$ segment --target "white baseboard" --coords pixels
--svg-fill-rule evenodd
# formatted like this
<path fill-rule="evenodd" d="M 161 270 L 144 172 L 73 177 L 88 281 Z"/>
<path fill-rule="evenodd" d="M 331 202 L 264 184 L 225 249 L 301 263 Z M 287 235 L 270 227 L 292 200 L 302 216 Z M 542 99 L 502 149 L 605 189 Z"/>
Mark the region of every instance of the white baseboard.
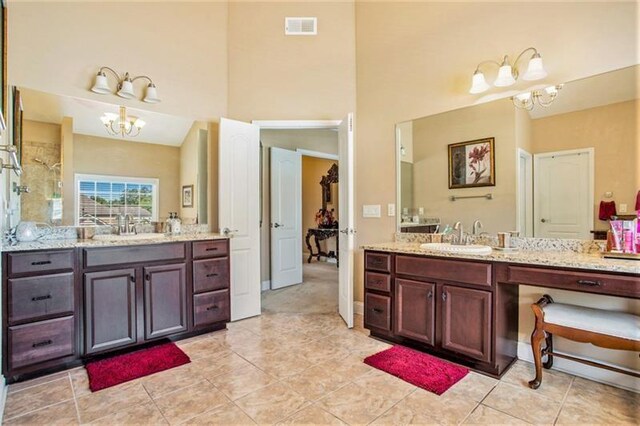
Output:
<path fill-rule="evenodd" d="M 564 372 L 587 379 L 598 382 L 636 392 L 640 392 L 640 381 L 635 377 L 595 367 L 569 360 L 555 357 L 553 361 L 553 365 L 552 369 Z M 533 362 L 533 355 L 531 345 L 525 342 L 518 342 L 518 359 Z M 544 371 L 543 373 L 543 383 L 544 381 Z"/>
<path fill-rule="evenodd" d="M 6 380 L 4 376 L 0 376 L 0 424 L 3 424 L 3 416 L 5 409 L 6 400 L 8 388 L 6 384 Z"/>
<path fill-rule="evenodd" d="M 363 315 L 364 313 L 364 303 L 362 302 L 354 301 L 354 314 L 359 315 Z"/>
<path fill-rule="evenodd" d="M 261 290 L 264 291 L 270 290 L 271 284 L 270 280 L 266 280 L 261 282 Z"/>

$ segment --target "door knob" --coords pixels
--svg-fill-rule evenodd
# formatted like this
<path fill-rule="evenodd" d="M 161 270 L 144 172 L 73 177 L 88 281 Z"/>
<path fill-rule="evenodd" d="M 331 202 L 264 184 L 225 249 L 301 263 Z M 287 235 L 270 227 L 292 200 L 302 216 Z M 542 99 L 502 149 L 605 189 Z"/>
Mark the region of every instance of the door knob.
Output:
<path fill-rule="evenodd" d="M 543 218 L 542 220 L 541 218 L 541 222 L 543 223 L 546 223 L 547 221 L 547 220 Z"/>
<path fill-rule="evenodd" d="M 282 227 L 284 226 L 283 224 L 275 223 L 274 223 L 273 227 L 276 228 Z"/>
<path fill-rule="evenodd" d="M 341 233 L 345 234 L 349 234 L 350 231 L 349 228 L 345 228 L 345 229 L 338 231 Z"/>
<path fill-rule="evenodd" d="M 229 236 L 230 234 L 238 232 L 238 230 L 232 230 L 226 227 L 222 229 L 222 234 L 225 236 Z"/>

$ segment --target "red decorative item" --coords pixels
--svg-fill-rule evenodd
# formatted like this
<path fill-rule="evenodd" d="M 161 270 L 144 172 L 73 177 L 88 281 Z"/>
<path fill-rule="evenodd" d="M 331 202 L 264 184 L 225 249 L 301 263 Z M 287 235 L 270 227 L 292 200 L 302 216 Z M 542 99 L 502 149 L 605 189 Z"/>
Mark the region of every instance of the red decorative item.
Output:
<path fill-rule="evenodd" d="M 469 373 L 468 369 L 442 360 L 433 356 L 401 346 L 395 346 L 391 348 L 365 358 L 364 362 L 369 365 L 399 378 L 407 382 L 436 394 L 441 395 Z"/>
<path fill-rule="evenodd" d="M 191 359 L 173 343 L 167 343 L 130 353 L 88 363 L 85 367 L 88 373 L 90 389 L 94 392 L 142 377 L 189 363 Z"/>
<path fill-rule="evenodd" d="M 601 201 L 599 208 L 599 220 L 607 221 L 611 219 L 611 216 L 617 216 L 617 211 L 615 201 Z"/>

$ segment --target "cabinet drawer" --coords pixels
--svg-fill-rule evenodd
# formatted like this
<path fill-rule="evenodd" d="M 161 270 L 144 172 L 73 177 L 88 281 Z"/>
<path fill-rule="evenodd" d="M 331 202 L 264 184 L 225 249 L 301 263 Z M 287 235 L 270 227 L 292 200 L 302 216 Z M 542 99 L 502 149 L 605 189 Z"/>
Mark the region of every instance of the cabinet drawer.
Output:
<path fill-rule="evenodd" d="M 214 257 L 227 256 L 228 252 L 228 240 L 224 239 L 222 240 L 217 240 L 203 241 L 193 242 L 193 258 L 207 258 Z"/>
<path fill-rule="evenodd" d="M 8 279 L 8 320 L 10 324 L 27 320 L 33 320 L 52 315 L 73 314 L 74 306 L 74 274 L 70 272 L 60 274 Z"/>
<path fill-rule="evenodd" d="M 185 243 L 170 243 L 164 244 L 118 247 L 100 248 L 84 249 L 84 266 L 87 268 L 101 266 L 148 262 L 167 260 L 181 259 L 185 258 Z"/>
<path fill-rule="evenodd" d="M 9 327 L 8 340 L 10 369 L 17 369 L 25 366 L 71 355 L 74 353 L 74 317 L 66 317 L 17 326 Z"/>
<path fill-rule="evenodd" d="M 197 260 L 193 262 L 193 284 L 194 292 L 199 293 L 201 292 L 229 288 L 229 260 L 227 256 L 223 258 L 206 260 Z"/>
<path fill-rule="evenodd" d="M 390 275 L 380 273 L 370 272 L 365 272 L 365 288 L 389 293 L 391 290 L 391 280 Z"/>
<path fill-rule="evenodd" d="M 229 290 L 220 290 L 194 295 L 194 326 L 198 326 L 208 324 L 224 321 L 229 321 L 230 317 L 230 311 Z"/>
<path fill-rule="evenodd" d="M 485 286 L 491 286 L 491 264 L 485 263 L 436 259 L 408 256 L 402 256 L 398 255 L 396 258 L 396 274 L 450 281 Z"/>
<path fill-rule="evenodd" d="M 23 253 L 8 253 L 7 257 L 8 261 L 8 275 L 12 276 L 17 274 L 34 273 L 65 270 L 72 270 L 74 265 L 73 250 L 66 250 L 62 251 L 43 251 Z"/>
<path fill-rule="evenodd" d="M 391 254 L 378 253 L 366 252 L 365 255 L 365 269 L 378 271 L 385 272 L 391 272 Z"/>
<path fill-rule="evenodd" d="M 537 285 L 552 288 L 558 288 L 568 290 L 572 290 L 621 296 L 636 297 L 640 291 L 640 278 L 608 274 L 572 271 L 552 270 L 548 269 L 516 266 L 506 266 L 507 272 L 507 280 L 512 283 Z"/>
<path fill-rule="evenodd" d="M 373 328 L 386 331 L 391 331 L 391 299 L 390 297 L 367 293 L 365 296 L 365 312 L 364 323 L 366 328 Z"/>

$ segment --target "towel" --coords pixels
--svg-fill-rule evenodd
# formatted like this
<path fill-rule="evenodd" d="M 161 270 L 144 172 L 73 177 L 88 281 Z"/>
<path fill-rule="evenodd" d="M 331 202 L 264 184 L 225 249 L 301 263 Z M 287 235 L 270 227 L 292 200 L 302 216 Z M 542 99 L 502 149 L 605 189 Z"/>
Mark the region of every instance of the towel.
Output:
<path fill-rule="evenodd" d="M 605 221 L 610 220 L 611 216 L 617 215 L 616 204 L 615 206 L 615 201 L 601 201 L 599 209 L 599 219 Z"/>
<path fill-rule="evenodd" d="M 640 189 L 637 193 L 636 199 L 635 208 L 636 211 L 640 211 Z"/>

